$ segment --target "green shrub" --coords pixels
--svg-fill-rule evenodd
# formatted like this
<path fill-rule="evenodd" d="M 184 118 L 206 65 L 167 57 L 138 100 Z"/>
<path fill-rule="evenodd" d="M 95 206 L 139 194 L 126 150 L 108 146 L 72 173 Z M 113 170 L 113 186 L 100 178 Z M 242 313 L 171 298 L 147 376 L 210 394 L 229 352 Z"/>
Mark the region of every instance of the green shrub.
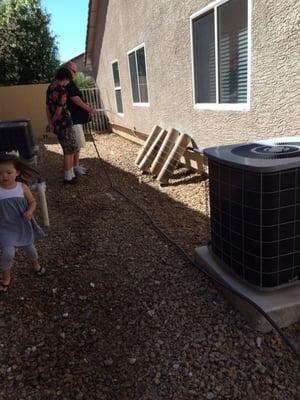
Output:
<path fill-rule="evenodd" d="M 85 89 L 83 88 L 88 88 L 95 87 L 95 82 L 93 78 L 89 76 L 88 76 L 81 72 L 77 72 L 77 73 L 74 79 L 75 84 L 80 88 Z"/>

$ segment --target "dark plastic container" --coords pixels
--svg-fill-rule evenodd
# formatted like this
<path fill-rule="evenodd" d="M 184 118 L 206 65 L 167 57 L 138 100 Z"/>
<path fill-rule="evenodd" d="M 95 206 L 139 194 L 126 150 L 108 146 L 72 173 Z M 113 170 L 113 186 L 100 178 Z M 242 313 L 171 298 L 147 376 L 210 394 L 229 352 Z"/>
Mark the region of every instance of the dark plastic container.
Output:
<path fill-rule="evenodd" d="M 4 121 L 0 121 L 0 152 L 18 151 L 21 157 L 26 160 L 32 160 L 36 154 L 36 147 L 33 136 L 31 127 L 30 120 L 23 119 L 23 120 Z"/>

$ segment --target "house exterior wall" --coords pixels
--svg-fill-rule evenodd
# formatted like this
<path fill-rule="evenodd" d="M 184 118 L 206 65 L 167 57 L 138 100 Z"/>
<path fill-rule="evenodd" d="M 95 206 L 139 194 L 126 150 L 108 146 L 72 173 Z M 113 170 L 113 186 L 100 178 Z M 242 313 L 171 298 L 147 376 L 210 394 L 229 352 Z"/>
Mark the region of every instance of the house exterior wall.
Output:
<path fill-rule="evenodd" d="M 270 1 L 251 0 L 251 50 L 250 107 L 249 111 L 202 110 L 194 109 L 193 96 L 190 16 L 211 3 L 206 0 L 153 0 L 149 2 L 137 0 L 110 0 L 101 2 L 98 12 L 93 59 L 93 65 L 104 106 L 108 111 L 110 122 L 132 129 L 148 133 L 155 123 L 165 128 L 173 127 L 180 131 L 191 135 L 200 147 L 287 135 L 300 135 L 300 104 L 299 100 L 300 90 L 299 56 L 300 52 L 300 2 L 296 0 Z M 132 105 L 131 84 L 127 52 L 141 44 L 145 43 L 149 103 L 149 107 L 137 106 Z M 117 115 L 111 62 L 118 60 L 124 112 L 124 117 Z"/>
<path fill-rule="evenodd" d="M 32 85 L 20 85 L 16 86 L 0 87 L 0 120 L 30 119 L 34 137 L 40 137 L 44 134 L 47 123 L 46 110 L 46 91 L 49 84 L 36 84 Z"/>

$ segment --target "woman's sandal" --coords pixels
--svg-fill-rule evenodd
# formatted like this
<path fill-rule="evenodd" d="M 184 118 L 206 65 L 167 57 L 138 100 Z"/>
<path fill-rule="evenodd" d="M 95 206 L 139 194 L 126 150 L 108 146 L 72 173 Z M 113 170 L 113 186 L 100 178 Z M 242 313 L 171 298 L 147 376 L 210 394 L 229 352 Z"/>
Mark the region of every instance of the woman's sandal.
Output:
<path fill-rule="evenodd" d="M 1 281 L 0 286 L 0 296 L 8 292 L 8 290 L 10 286 L 10 284 L 3 284 Z"/>
<path fill-rule="evenodd" d="M 37 275 L 40 276 L 44 275 L 46 272 L 46 268 L 42 266 L 39 266 L 39 269 L 36 269 L 34 270 Z"/>

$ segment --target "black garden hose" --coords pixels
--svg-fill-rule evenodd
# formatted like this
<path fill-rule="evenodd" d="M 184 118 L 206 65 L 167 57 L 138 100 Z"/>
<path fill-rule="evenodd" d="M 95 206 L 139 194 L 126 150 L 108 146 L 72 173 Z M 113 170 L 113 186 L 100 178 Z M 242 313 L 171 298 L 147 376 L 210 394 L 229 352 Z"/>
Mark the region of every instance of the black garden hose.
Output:
<path fill-rule="evenodd" d="M 98 157 L 102 165 L 105 174 L 109 183 L 110 188 L 123 197 L 137 209 L 141 211 L 145 215 L 146 215 L 151 224 L 154 228 L 161 236 L 175 247 L 189 262 L 192 265 L 203 272 L 210 280 L 219 285 L 223 288 L 229 291 L 255 308 L 270 324 L 279 335 L 283 341 L 289 348 L 291 350 L 298 360 L 300 360 L 300 351 L 292 341 L 287 336 L 275 321 L 257 304 L 246 296 L 242 294 L 228 284 L 221 280 L 211 273 L 205 268 L 199 265 L 187 254 L 185 250 L 164 232 L 153 220 L 149 213 L 145 210 L 129 197 L 116 187 L 114 185 L 103 161 L 100 155 L 97 147 L 95 141 L 93 134 L 91 133 L 92 140 Z"/>

